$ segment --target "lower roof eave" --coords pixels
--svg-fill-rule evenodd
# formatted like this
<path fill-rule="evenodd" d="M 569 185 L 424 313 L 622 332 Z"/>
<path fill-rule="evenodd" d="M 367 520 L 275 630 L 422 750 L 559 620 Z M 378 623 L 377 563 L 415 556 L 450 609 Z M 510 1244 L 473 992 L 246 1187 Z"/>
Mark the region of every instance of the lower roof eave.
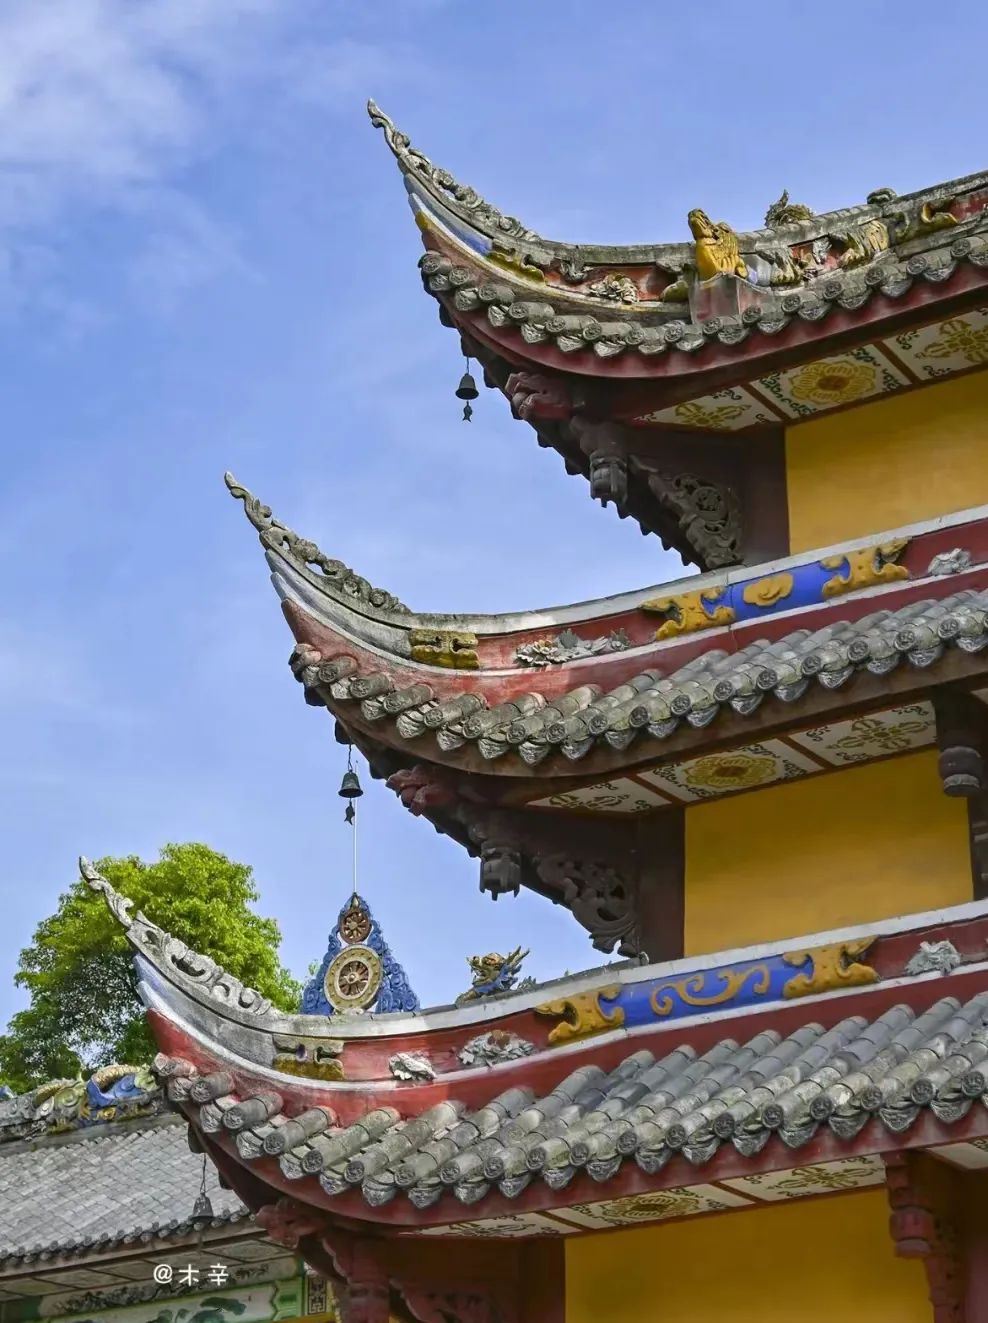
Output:
<path fill-rule="evenodd" d="M 298 1115 L 296 1083 L 286 1076 L 276 1104 L 271 1103 L 271 1077 L 217 1044 L 194 1042 L 182 1026 L 151 1013 L 173 1100 L 227 1162 L 240 1165 L 263 1203 L 287 1197 L 349 1223 L 370 1224 L 400 1232 L 533 1212 L 550 1212 L 596 1200 L 748 1177 L 867 1155 L 873 1157 L 988 1138 L 988 967 L 983 963 L 940 977 L 897 980 L 781 1008 L 606 1036 L 561 1055 L 545 1054 L 500 1068 L 488 1079 L 436 1080 L 382 1093 L 368 1087 L 362 1100 L 352 1091 L 325 1085 L 322 1104 L 333 1120 L 310 1140 L 291 1132 L 293 1148 L 278 1157 L 264 1152 L 265 1137 L 294 1122 L 263 1120 L 253 1142 L 225 1127 L 224 1110 L 264 1098 L 267 1117 Z M 571 1147 L 613 1124 L 635 1141 L 599 1158 Z M 780 1129 L 764 1110 L 778 1099 L 792 1109 Z M 323 1165 L 303 1168 L 312 1152 L 322 1155 Z M 622 1106 L 597 1113 L 605 1097 Z M 487 1127 L 490 1144 L 476 1137 Z"/>

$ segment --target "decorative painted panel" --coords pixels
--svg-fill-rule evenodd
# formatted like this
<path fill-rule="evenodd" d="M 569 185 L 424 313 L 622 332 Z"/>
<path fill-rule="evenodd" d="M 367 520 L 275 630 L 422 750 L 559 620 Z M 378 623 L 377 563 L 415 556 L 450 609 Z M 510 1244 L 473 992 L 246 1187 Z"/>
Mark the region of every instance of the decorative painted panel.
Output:
<path fill-rule="evenodd" d="M 181 1296 L 166 1305 L 159 1299 L 127 1307 L 99 1312 L 100 1323 L 173 1323 L 180 1318 L 186 1323 L 252 1323 L 270 1323 L 297 1318 L 304 1312 L 302 1275 L 252 1288 L 224 1292 L 216 1286 L 219 1271 L 224 1265 L 218 1259 L 212 1270 L 214 1279 L 210 1284 L 210 1269 L 202 1270 L 189 1266 L 188 1271 L 198 1284 L 199 1293 Z M 195 1261 L 195 1254 L 187 1252 L 175 1262 L 176 1281 L 186 1266 Z M 90 1314 L 61 1316 L 61 1323 L 93 1323 Z M 180 1260 L 184 1268 L 176 1266 Z"/>
<path fill-rule="evenodd" d="M 778 740 L 770 740 L 733 750 L 704 755 L 681 763 L 668 765 L 640 773 L 641 777 L 679 800 L 691 802 L 712 798 L 734 791 L 749 789 L 800 776 L 819 770 L 819 764 Z"/>
<path fill-rule="evenodd" d="M 884 342 L 920 379 L 931 380 L 988 363 L 988 308 L 979 308 L 924 328 L 906 331 Z"/>
<path fill-rule="evenodd" d="M 618 778 L 596 785 L 559 793 L 533 802 L 534 806 L 583 811 L 632 813 L 639 813 L 669 804 L 669 799 L 629 778 Z"/>
<path fill-rule="evenodd" d="M 877 971 L 865 961 L 873 939 L 866 937 L 815 947 L 773 953 L 763 958 L 651 978 L 636 983 L 604 985 L 594 990 L 546 1002 L 536 1008 L 538 1014 L 558 1019 L 560 1023 L 550 1032 L 549 1043 L 552 1047 L 617 1029 L 643 1026 L 704 1014 L 712 1010 L 723 1011 L 869 985 L 880 980 Z"/>
<path fill-rule="evenodd" d="M 699 631 L 728 625 L 806 606 L 824 603 L 834 598 L 909 578 L 909 570 L 897 561 L 908 545 L 908 539 L 896 538 L 882 543 L 841 552 L 779 572 L 736 582 L 646 599 L 640 605 L 641 610 L 666 617 L 654 636 L 659 641 Z"/>
<path fill-rule="evenodd" d="M 603 1229 L 616 1226 L 627 1226 L 749 1206 L 750 1201 L 734 1192 L 711 1185 L 703 1184 L 696 1186 L 638 1194 L 614 1200 L 581 1204 L 558 1210 L 557 1217 L 573 1222 L 578 1228 Z"/>
<path fill-rule="evenodd" d="M 793 419 L 801 419 L 837 407 L 856 403 L 883 394 L 896 391 L 910 384 L 908 377 L 874 346 L 866 346 L 760 378 L 755 384 L 784 414 Z"/>
<path fill-rule="evenodd" d="M 204 1253 L 197 1247 L 188 1247 L 182 1252 L 129 1260 L 114 1260 L 111 1273 L 82 1268 L 52 1275 L 49 1282 L 56 1292 L 40 1302 L 39 1316 L 50 1319 L 116 1310 L 148 1302 L 188 1296 L 191 1289 L 181 1281 L 181 1271 L 191 1266 L 198 1270 L 200 1284 L 213 1286 L 207 1275 L 211 1267 L 220 1267 L 228 1273 L 228 1288 L 249 1289 L 249 1283 L 269 1283 L 296 1278 L 298 1265 L 293 1255 L 272 1244 L 265 1246 L 250 1242 L 234 1242 Z M 263 1262 L 243 1262 L 243 1248 L 267 1250 Z M 172 1268 L 172 1281 L 154 1280 L 154 1270 L 165 1262 Z"/>
<path fill-rule="evenodd" d="M 828 763 L 836 766 L 860 762 L 924 747 L 935 740 L 935 726 L 932 705 L 924 702 L 899 707 L 883 712 L 840 721 L 792 734 L 789 738 Z"/>
<path fill-rule="evenodd" d="M 949 1162 L 953 1165 L 966 1169 L 973 1170 L 988 1168 L 988 1140 L 975 1138 L 964 1142 L 930 1149 L 930 1153 Z"/>
<path fill-rule="evenodd" d="M 935 727 L 932 705 L 923 701 L 787 734 L 786 738 L 768 740 L 637 771 L 634 778 L 622 777 L 531 801 L 536 807 L 604 813 L 643 813 L 676 803 L 695 803 L 798 778 L 838 766 L 855 764 L 925 748 L 935 741 Z"/>
<path fill-rule="evenodd" d="M 662 423 L 677 427 L 733 431 L 760 425 L 777 423 L 780 417 L 744 388 L 736 387 L 726 389 L 641 416 L 634 421 L 640 423 Z"/>
<path fill-rule="evenodd" d="M 577 1229 L 559 1223 L 554 1219 L 535 1212 L 516 1216 L 506 1216 L 482 1219 L 472 1222 L 459 1222 L 427 1229 L 409 1234 L 427 1236 L 445 1236 L 483 1238 L 512 1238 L 568 1234 Z"/>
<path fill-rule="evenodd" d="M 753 1175 L 749 1177 L 725 1180 L 723 1184 L 741 1193 L 763 1201 L 774 1202 L 883 1184 L 885 1180 L 885 1170 L 881 1159 L 875 1155 L 842 1159 L 780 1171 Z"/>

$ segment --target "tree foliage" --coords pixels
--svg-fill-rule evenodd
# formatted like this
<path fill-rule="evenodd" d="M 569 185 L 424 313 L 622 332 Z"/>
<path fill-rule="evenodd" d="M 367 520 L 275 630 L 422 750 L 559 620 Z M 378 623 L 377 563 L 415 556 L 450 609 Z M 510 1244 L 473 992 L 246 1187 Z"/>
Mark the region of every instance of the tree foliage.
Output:
<path fill-rule="evenodd" d="M 154 1049 L 137 993 L 131 949 L 119 924 L 81 879 L 60 897 L 56 912 L 38 925 L 31 944 L 21 952 L 15 982 L 30 993 L 30 1005 L 13 1016 L 4 1035 L 0 1036 L 0 1079 L 18 1093 L 48 1079 L 73 1077 L 112 1062 L 140 1063 L 151 1059 Z M 235 976 L 285 1010 L 296 1010 L 302 989 L 277 958 L 281 935 L 276 921 L 256 914 L 252 907 L 258 895 L 250 867 L 233 861 L 202 844 L 165 845 L 157 862 L 147 864 L 135 857 L 105 858 L 96 865 L 109 882 L 157 924 L 194 949 L 208 955 Z"/>

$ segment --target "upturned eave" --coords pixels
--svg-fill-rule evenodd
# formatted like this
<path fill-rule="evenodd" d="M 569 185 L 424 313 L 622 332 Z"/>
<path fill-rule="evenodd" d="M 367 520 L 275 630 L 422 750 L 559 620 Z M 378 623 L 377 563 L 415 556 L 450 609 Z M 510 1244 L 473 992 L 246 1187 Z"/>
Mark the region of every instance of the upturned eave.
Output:
<path fill-rule="evenodd" d="M 368 604 L 365 595 L 349 597 L 304 560 L 318 550 L 270 521 L 258 530 L 296 643 L 290 665 L 311 704 L 326 707 L 355 739 L 390 751 L 407 765 L 424 762 L 459 773 L 489 778 L 557 780 L 620 772 L 680 754 L 716 748 L 741 735 L 812 723 L 819 715 L 982 677 L 988 653 L 988 511 L 981 509 L 767 564 L 723 571 L 564 608 L 496 616 L 423 614 Z"/>
<path fill-rule="evenodd" d="M 171 1100 L 252 1207 L 287 1198 L 332 1226 L 410 1233 L 504 1217 L 535 1217 L 528 1234 L 546 1234 L 541 1217 L 648 1192 L 743 1180 L 752 1176 L 918 1148 L 942 1150 L 988 1135 L 988 1050 L 983 1025 L 988 1002 L 988 920 L 984 903 L 663 965 L 619 966 L 460 1008 L 329 1025 L 323 1016 L 284 1018 L 210 961 L 153 927 L 88 868 L 86 878 L 122 920 L 138 956 L 140 987 L 162 1053 L 155 1065 Z M 311 1046 L 332 1036 L 344 1079 L 321 1078 Z M 287 1052 L 290 1033 L 298 1040 L 291 1075 L 271 1063 Z M 758 1204 L 745 1187 L 732 1208 Z M 674 1081 L 688 1067 L 691 1089 L 684 1092 Z"/>
<path fill-rule="evenodd" d="M 876 189 L 866 202 L 817 214 L 804 207 L 770 207 L 765 227 L 735 234 L 739 256 L 749 269 L 751 297 L 735 317 L 703 314 L 702 302 L 664 300 L 664 287 L 689 269 L 697 254 L 695 241 L 618 246 L 568 243 L 544 238 L 432 163 L 372 101 L 367 107 L 373 124 L 381 128 L 402 174 L 416 220 L 425 237 L 424 280 L 458 324 L 477 329 L 476 312 L 497 341 L 499 330 L 512 331 L 514 351 L 525 361 L 591 375 L 642 376 L 700 372 L 721 350 L 734 359 L 759 352 L 758 340 L 775 341 L 788 325 L 809 342 L 840 333 L 856 320 L 896 315 L 895 302 L 926 285 L 935 299 L 969 267 L 977 284 L 985 280 L 988 261 L 988 173 L 979 172 L 900 195 L 888 188 Z M 801 252 L 823 244 L 828 252 L 782 277 L 776 259 L 784 251 Z M 854 236 L 871 223 L 884 227 L 886 243 L 870 257 L 854 248 Z M 627 286 L 610 285 L 607 297 L 591 289 L 604 274 L 623 278 Z"/>

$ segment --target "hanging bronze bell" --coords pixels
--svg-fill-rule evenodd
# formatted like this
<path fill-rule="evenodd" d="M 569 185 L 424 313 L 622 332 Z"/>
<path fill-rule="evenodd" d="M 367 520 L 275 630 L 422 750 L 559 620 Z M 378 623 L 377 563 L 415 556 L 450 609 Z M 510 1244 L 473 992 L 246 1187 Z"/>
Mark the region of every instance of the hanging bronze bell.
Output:
<path fill-rule="evenodd" d="M 352 800 L 361 796 L 363 792 L 357 773 L 354 770 L 350 769 L 344 773 L 338 795 L 346 799 Z"/>
<path fill-rule="evenodd" d="M 476 399 L 479 393 L 475 380 L 470 372 L 466 371 L 461 378 L 459 385 L 455 393 L 457 398 L 466 401 L 470 401 Z"/>

